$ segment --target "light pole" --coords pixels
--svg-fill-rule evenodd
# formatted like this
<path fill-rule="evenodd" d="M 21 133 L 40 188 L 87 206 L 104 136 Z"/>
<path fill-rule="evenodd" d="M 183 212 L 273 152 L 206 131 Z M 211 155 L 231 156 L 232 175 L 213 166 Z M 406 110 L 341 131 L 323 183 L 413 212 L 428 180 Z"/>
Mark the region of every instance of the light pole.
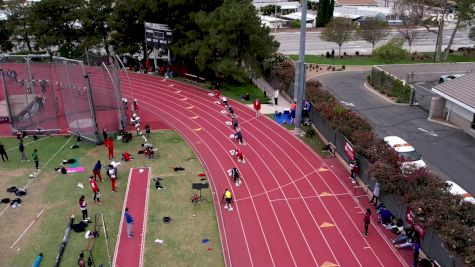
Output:
<path fill-rule="evenodd" d="M 277 20 L 276 16 L 277 12 L 277 0 L 275 2 L 274 8 L 275 6 L 274 15 L 274 24 L 275 34 L 277 31 Z"/>
<path fill-rule="evenodd" d="M 299 52 L 299 61 L 296 62 L 296 71 L 294 87 L 294 99 L 297 103 L 297 106 L 294 123 L 295 125 L 295 132 L 300 134 L 301 128 L 302 112 L 305 87 L 305 64 L 304 62 L 305 50 L 306 30 L 307 0 L 302 0 L 301 5 L 300 45 Z"/>

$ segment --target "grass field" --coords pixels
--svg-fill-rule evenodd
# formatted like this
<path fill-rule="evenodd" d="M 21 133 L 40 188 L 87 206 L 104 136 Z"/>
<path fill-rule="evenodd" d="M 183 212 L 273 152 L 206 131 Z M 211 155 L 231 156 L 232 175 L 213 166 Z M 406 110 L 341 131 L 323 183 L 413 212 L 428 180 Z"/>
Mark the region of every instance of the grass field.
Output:
<path fill-rule="evenodd" d="M 324 157 L 329 156 L 328 152 L 324 151 L 322 151 L 322 148 L 325 144 L 316 133 L 311 137 L 307 136 L 308 135 L 298 137 L 302 140 L 318 154 Z M 293 125 L 286 124 L 281 125 L 288 130 L 294 130 L 295 128 L 296 127 L 292 124 Z M 302 125 L 302 131 L 306 133 L 308 131 L 313 128 L 309 126 Z M 266 116 L 267 116 L 273 120 L 274 120 L 274 114 L 266 114 Z"/>
<path fill-rule="evenodd" d="M 22 198 L 24 204 L 17 209 L 7 208 L 6 204 L 1 205 L 0 223 L 5 226 L 0 230 L 2 238 L 0 249 L 0 266 L 31 266 L 39 252 L 45 254 L 41 266 L 52 266 L 60 243 L 71 215 L 81 218 L 78 203 L 79 196 L 84 194 L 88 203 L 89 218 L 93 219 L 95 214 L 103 214 L 109 237 L 110 256 L 113 256 L 122 208 L 129 168 L 147 166 L 152 168 L 152 176 L 161 176 L 166 189 L 158 192 L 152 186 L 150 195 L 145 262 L 146 266 L 154 266 L 165 259 L 176 266 L 199 265 L 220 266 L 224 265 L 213 202 L 203 202 L 194 207 L 189 200 L 194 192 L 191 188 L 191 183 L 197 180 L 197 173 L 202 172 L 200 162 L 180 136 L 173 131 L 161 131 L 151 135 L 151 141 L 160 151 L 160 158 L 146 160 L 140 155 L 136 155 L 142 139 L 136 138 L 129 144 L 115 143 L 116 158 L 124 151 L 134 154 L 136 160 L 124 163 L 119 167 L 118 182 L 118 193 L 112 193 L 108 179 L 98 183 L 101 190 L 103 205 L 94 205 L 93 195 L 88 183 L 88 176 L 96 160 L 100 159 L 103 164 L 107 162 L 106 148 L 82 142 L 79 149 L 69 149 L 76 139 L 67 137 L 44 137 L 33 143 L 29 137 L 25 139 L 27 155 L 30 159 L 32 148 L 38 148 L 41 172 L 35 179 L 28 178 L 28 174 L 34 171 L 34 162 L 20 163 L 16 138 L 5 138 L 1 139 L 8 151 L 10 162 L 0 165 L 2 197 L 14 198 L 13 194 L 5 192 L 8 186 L 22 187 L 28 184 L 28 194 Z M 84 238 L 84 233 L 71 232 L 70 239 L 63 256 L 61 266 L 76 266 L 79 253 L 86 248 L 88 240 Z M 80 165 L 88 168 L 86 173 L 62 175 L 54 171 L 54 167 L 60 164 L 62 160 L 79 157 Z M 96 265 L 103 264 L 109 266 L 104 236 L 100 228 L 100 237 L 96 238 L 93 254 Z M 15 246 L 11 247 L 46 204 L 50 203 L 43 213 Z M 203 238 L 210 238 L 213 251 L 209 252 L 199 244 Z M 164 214 L 173 218 L 171 225 L 165 225 L 160 221 Z M 157 248 L 152 241 L 157 238 L 165 240 L 165 244 Z M 199 231 L 190 225 L 192 218 L 198 218 Z M 186 170 L 176 174 L 171 168 L 175 166 L 183 166 Z M 205 190 L 208 199 L 212 201 L 210 190 Z M 84 189 L 77 187 L 78 183 L 83 183 Z M 103 170 L 103 178 L 107 178 Z M 87 229 L 92 229 L 93 223 Z"/>
<path fill-rule="evenodd" d="M 222 84 L 220 88 L 221 94 L 231 99 L 239 101 L 244 104 L 253 104 L 254 99 L 259 98 L 262 103 L 266 103 L 271 100 L 264 95 L 264 94 L 258 87 L 251 83 L 244 83 L 242 84 Z M 180 77 L 176 77 L 175 79 L 183 82 L 191 84 L 211 91 L 211 87 L 209 84 L 197 83 L 187 79 Z M 244 93 L 249 93 L 250 99 L 249 101 L 244 101 L 240 99 L 240 96 L 246 94 Z"/>
<path fill-rule="evenodd" d="M 386 64 L 380 59 L 372 56 L 350 57 L 338 58 L 330 59 L 323 57 L 320 55 L 305 55 L 305 63 L 335 65 L 374 65 Z M 470 62 L 475 61 L 475 57 L 465 56 L 460 55 L 450 54 L 448 58 L 448 62 Z M 395 63 L 393 64 L 405 64 L 428 63 L 432 63 L 433 53 L 423 53 L 429 56 L 427 59 L 418 61 L 412 60 L 408 58 Z M 298 55 L 290 55 L 289 57 L 293 60 L 298 60 Z"/>

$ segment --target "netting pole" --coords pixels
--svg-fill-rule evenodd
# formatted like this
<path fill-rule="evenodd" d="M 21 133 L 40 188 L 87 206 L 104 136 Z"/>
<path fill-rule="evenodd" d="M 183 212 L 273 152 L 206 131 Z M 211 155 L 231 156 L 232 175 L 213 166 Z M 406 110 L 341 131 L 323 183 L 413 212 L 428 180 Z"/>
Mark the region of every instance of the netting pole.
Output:
<path fill-rule="evenodd" d="M 88 97 L 90 108 L 91 115 L 94 125 L 94 132 L 96 139 L 96 145 L 100 145 L 101 144 L 99 136 L 97 123 L 96 114 L 93 96 L 92 95 L 91 85 L 89 77 L 89 74 L 84 72 L 84 77 L 87 90 Z"/>
<path fill-rule="evenodd" d="M 30 81 L 32 88 L 31 86 L 31 91 L 33 94 L 33 88 L 31 71 L 30 66 L 30 57 L 28 54 L 24 59 L 26 60 L 27 68 L 27 73 L 29 77 L 29 81 Z M 25 95 L 27 106 L 28 108 L 29 104 L 28 97 L 28 92 L 27 87 L 28 85 L 25 80 Z M 32 122 L 32 116 L 31 111 L 29 108 L 28 111 L 30 122 Z M 26 76 L 25 78 L 27 78 Z"/>
<path fill-rule="evenodd" d="M 108 68 L 103 61 L 102 65 L 106 71 L 110 78 L 114 88 L 116 92 L 116 96 L 119 110 L 119 129 L 124 129 L 123 125 L 122 124 L 122 115 L 120 111 L 121 111 L 122 104 L 121 102 L 120 95 L 117 93 L 118 91 L 115 79 L 112 76 Z"/>
<path fill-rule="evenodd" d="M 4 80 L 3 70 L 1 68 L 0 71 L 0 77 L 2 85 L 2 86 L 4 93 L 6 104 L 6 106 L 9 118 L 9 123 L 13 123 L 12 120 L 12 115 L 10 107 L 10 103 L 9 96 L 7 93 Z"/>
<path fill-rule="evenodd" d="M 68 66 L 68 62 L 65 60 L 63 60 L 64 65 L 65 65 L 67 80 L 68 80 L 67 89 L 68 89 L 71 101 L 71 103 L 74 103 L 74 99 L 72 91 L 73 91 L 73 87 L 71 83 L 70 75 Z M 76 122 L 76 128 L 79 134 L 81 135 L 79 124 L 79 122 L 77 118 L 77 111 L 75 105 L 72 105 L 74 113 L 74 117 Z"/>
<path fill-rule="evenodd" d="M 134 100 L 133 95 L 130 79 L 128 73 L 128 72 L 125 66 L 118 55 L 116 55 L 116 57 L 118 60 L 118 61 L 124 70 L 128 81 L 128 85 L 130 94 L 130 98 Z"/>

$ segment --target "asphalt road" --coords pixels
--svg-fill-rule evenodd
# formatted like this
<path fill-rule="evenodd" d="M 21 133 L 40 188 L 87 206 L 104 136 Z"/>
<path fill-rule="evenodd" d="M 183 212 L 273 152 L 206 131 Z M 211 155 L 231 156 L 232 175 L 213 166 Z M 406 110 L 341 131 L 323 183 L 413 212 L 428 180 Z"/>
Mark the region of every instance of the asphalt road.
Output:
<path fill-rule="evenodd" d="M 370 121 L 379 137 L 394 135 L 399 136 L 414 146 L 423 156 L 424 160 L 432 170 L 440 175 L 443 179 L 455 181 L 469 192 L 475 195 L 475 139 L 460 130 L 427 121 L 428 114 L 419 107 L 391 104 L 364 87 L 364 82 L 369 72 L 343 72 L 334 74 L 329 74 L 318 78 L 332 93 L 345 106 L 354 110 Z"/>
<path fill-rule="evenodd" d="M 326 42 L 321 40 L 319 32 L 307 32 L 306 39 L 306 54 L 310 54 L 319 55 L 331 50 L 333 48 L 338 54 L 338 46 L 334 43 Z M 276 39 L 280 44 L 279 52 L 286 54 L 298 54 L 299 48 L 299 33 L 297 30 L 290 32 L 281 32 L 273 33 Z M 425 31 L 424 35 L 418 40 L 415 43 L 412 48 L 412 51 L 425 52 L 431 52 L 435 50 L 435 47 L 437 35 L 434 33 Z M 356 40 L 343 44 L 341 53 L 346 52 L 352 54 L 356 51 L 358 51 L 363 54 L 370 54 L 372 50 L 370 43 L 362 40 Z M 468 40 L 468 30 L 461 31 L 458 31 L 454 39 L 453 47 L 457 48 L 461 46 L 473 46 L 475 42 Z M 452 29 L 445 29 L 443 37 L 443 43 L 447 44 L 452 33 Z M 393 31 L 387 39 L 400 36 L 400 32 Z M 385 42 L 382 42 L 377 44 L 380 45 Z"/>

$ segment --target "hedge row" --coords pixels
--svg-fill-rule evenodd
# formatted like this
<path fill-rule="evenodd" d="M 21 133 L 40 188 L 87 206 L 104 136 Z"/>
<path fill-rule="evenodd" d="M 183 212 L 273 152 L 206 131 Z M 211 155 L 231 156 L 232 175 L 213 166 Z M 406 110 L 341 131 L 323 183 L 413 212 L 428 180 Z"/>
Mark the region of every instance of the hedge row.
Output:
<path fill-rule="evenodd" d="M 376 137 L 370 124 L 364 119 L 344 107 L 327 91 L 322 89 L 322 85 L 318 82 L 308 82 L 306 86 L 306 97 L 314 104 L 315 108 L 323 117 L 327 119 L 333 128 L 339 131 L 353 143 L 358 153 L 368 159 L 373 164 L 370 168 L 370 175 L 381 183 L 381 189 L 383 194 L 396 194 L 402 197 L 407 204 L 416 214 L 415 221 L 426 228 L 432 227 L 445 240 L 447 248 L 461 256 L 469 266 L 475 266 L 475 205 L 468 203 L 463 203 L 461 197 L 452 195 L 449 191 L 447 184 L 429 170 L 425 168 L 401 171 L 401 162 L 397 154 L 380 139 Z"/>
<path fill-rule="evenodd" d="M 380 70 L 373 67 L 372 72 L 368 80 L 371 85 L 376 89 L 382 93 L 388 96 L 396 98 L 396 102 L 401 103 L 409 103 L 411 99 L 412 92 L 412 88 L 409 84 L 405 84 L 399 79 Z"/>

